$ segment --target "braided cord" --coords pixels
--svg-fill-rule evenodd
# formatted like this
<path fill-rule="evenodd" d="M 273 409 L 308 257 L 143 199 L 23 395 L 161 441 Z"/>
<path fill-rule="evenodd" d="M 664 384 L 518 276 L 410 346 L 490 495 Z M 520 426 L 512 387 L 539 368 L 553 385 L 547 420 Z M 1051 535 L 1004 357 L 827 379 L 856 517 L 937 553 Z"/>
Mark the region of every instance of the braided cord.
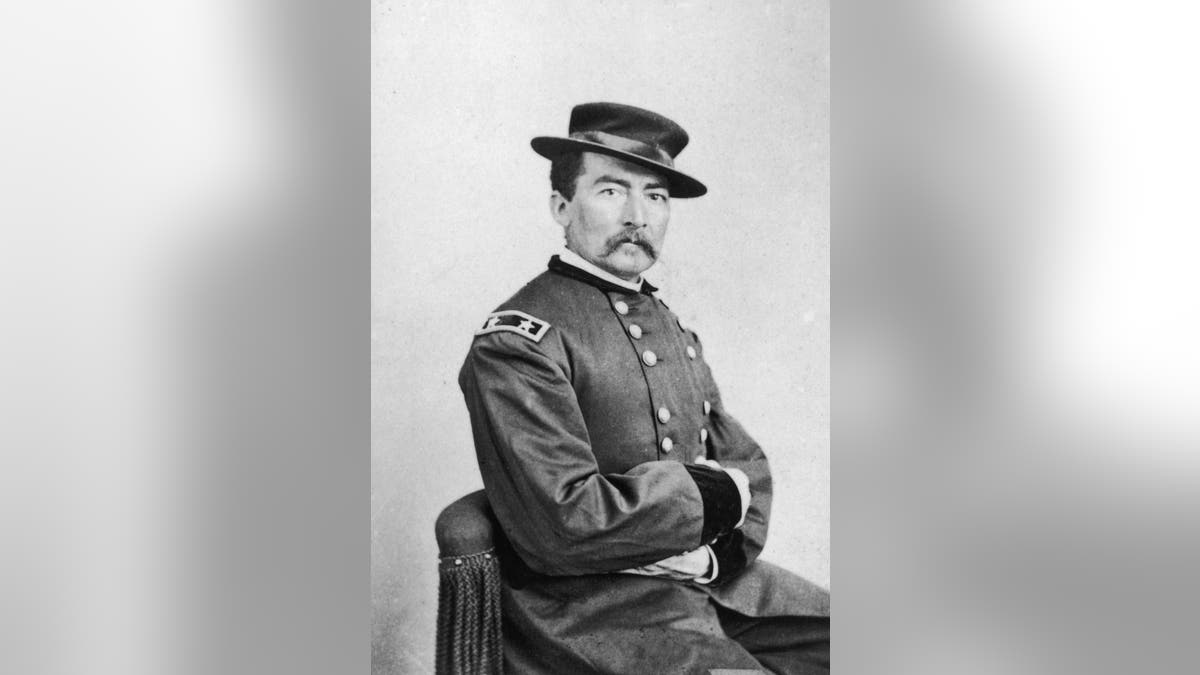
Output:
<path fill-rule="evenodd" d="M 501 581 L 499 563 L 493 548 L 473 555 L 439 558 L 439 594 L 436 654 L 436 675 L 499 675 L 504 667 L 501 637 Z"/>

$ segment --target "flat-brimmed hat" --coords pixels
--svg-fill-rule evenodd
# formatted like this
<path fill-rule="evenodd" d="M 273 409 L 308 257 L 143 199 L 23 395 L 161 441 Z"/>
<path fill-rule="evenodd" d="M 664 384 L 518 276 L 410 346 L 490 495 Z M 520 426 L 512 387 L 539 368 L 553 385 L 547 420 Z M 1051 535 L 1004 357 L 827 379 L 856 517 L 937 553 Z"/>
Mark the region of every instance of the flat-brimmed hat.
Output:
<path fill-rule="evenodd" d="M 690 198 L 702 196 L 707 192 L 706 186 L 699 181 L 675 169 L 673 160 L 687 145 L 689 138 L 685 130 L 672 120 L 651 111 L 623 104 L 598 102 L 581 104 L 574 107 L 570 118 L 568 138 L 543 136 L 532 139 L 531 146 L 540 155 L 552 160 L 565 153 L 584 151 L 610 155 L 658 171 L 667 177 L 671 197 Z"/>

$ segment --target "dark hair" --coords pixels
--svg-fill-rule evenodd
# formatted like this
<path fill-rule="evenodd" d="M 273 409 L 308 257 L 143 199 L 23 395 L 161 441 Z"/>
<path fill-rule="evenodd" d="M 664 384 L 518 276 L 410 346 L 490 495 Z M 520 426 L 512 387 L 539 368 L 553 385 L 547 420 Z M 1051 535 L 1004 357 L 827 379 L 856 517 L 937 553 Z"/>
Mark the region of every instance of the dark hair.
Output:
<path fill-rule="evenodd" d="M 559 191 L 568 202 L 574 198 L 577 180 L 583 171 L 583 152 L 571 152 L 557 156 L 551 160 L 550 181 L 552 190 Z"/>

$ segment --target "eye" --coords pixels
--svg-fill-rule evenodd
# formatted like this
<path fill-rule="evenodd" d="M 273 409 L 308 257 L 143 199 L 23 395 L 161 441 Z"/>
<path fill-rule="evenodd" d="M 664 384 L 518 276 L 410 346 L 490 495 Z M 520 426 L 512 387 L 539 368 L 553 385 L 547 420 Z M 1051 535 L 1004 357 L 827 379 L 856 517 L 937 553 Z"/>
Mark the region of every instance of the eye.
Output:
<path fill-rule="evenodd" d="M 607 188 L 602 188 L 599 192 L 599 194 L 609 196 L 615 196 L 617 193 L 617 189 L 609 187 Z"/>
<path fill-rule="evenodd" d="M 654 201 L 663 202 L 667 201 L 668 197 L 666 194 L 660 193 L 649 193 L 648 198 Z"/>

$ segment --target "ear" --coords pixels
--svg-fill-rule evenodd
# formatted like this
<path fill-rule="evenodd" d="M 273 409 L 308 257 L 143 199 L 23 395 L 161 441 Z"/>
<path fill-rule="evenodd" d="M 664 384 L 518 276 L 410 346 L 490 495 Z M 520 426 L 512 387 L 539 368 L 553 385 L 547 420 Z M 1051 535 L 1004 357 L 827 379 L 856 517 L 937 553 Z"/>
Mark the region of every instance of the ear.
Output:
<path fill-rule="evenodd" d="M 570 219 L 568 209 L 570 202 L 558 190 L 552 192 L 549 201 L 549 205 L 552 216 L 558 224 L 565 229 L 570 224 Z"/>

